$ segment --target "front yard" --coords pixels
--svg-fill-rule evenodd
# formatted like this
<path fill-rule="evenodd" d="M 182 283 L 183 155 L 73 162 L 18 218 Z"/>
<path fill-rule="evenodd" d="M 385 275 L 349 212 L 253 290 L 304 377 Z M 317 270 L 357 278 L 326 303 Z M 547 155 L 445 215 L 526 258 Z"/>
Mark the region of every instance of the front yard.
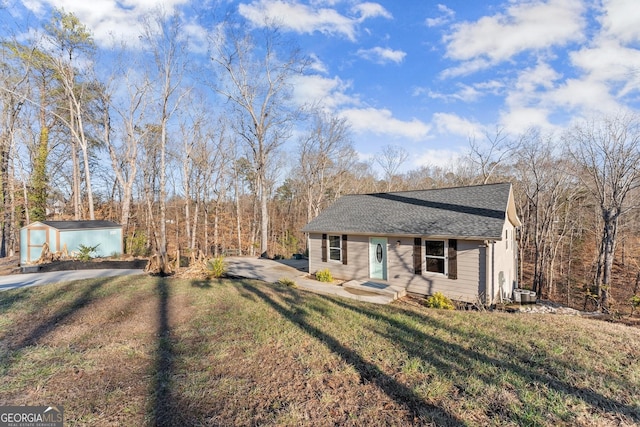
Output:
<path fill-rule="evenodd" d="M 0 293 L 0 405 L 63 405 L 66 425 L 412 425 L 640 425 L 640 329 L 570 316 L 438 311 L 400 302 L 386 307 L 312 294 L 286 287 L 251 281 L 194 281 L 141 276 L 130 276 L 39 287 Z"/>

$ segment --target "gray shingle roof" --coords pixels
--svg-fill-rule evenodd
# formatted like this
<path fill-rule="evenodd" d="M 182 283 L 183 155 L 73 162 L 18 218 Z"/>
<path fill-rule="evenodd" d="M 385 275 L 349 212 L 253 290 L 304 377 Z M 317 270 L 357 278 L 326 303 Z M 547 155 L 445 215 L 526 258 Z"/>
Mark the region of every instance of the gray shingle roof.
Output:
<path fill-rule="evenodd" d="M 111 221 L 101 220 L 79 220 L 77 221 L 41 221 L 41 223 L 60 230 L 94 229 L 105 228 L 117 228 L 122 227 L 116 223 Z"/>
<path fill-rule="evenodd" d="M 427 190 L 343 196 L 303 228 L 303 232 L 349 234 L 400 235 L 495 239 L 501 239 L 511 188 L 509 183 Z"/>

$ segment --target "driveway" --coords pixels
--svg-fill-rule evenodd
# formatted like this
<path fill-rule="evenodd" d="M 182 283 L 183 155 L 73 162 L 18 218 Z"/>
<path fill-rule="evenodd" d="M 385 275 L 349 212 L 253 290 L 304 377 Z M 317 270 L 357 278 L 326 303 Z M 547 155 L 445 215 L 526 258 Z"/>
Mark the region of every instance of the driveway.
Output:
<path fill-rule="evenodd" d="M 91 270 L 72 270 L 38 273 L 15 274 L 6 276 L 0 276 L 0 291 L 4 291 L 12 289 L 43 285 L 47 284 L 86 279 L 127 275 L 143 274 L 145 271 L 138 269 L 95 269 Z"/>
<path fill-rule="evenodd" d="M 226 257 L 225 261 L 227 266 L 227 275 L 231 277 L 260 280 L 269 283 L 274 283 L 284 278 L 293 280 L 298 288 L 320 294 L 341 296 L 340 297 L 380 304 L 387 304 L 394 300 L 396 296 L 374 292 L 379 284 L 365 283 L 358 283 L 347 286 L 352 282 L 341 284 L 335 284 L 323 283 L 308 277 L 308 260 L 275 260 L 253 257 Z M 92 269 L 90 270 L 68 270 L 51 272 L 16 274 L 5 276 L 0 276 L 0 291 L 70 281 L 115 276 L 145 274 L 143 269 Z"/>

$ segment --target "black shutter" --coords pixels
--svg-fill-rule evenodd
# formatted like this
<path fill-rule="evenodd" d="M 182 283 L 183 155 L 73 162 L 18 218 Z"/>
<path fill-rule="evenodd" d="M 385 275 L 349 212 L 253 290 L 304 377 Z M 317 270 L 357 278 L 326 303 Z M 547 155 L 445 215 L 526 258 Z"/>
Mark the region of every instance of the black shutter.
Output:
<path fill-rule="evenodd" d="M 414 272 L 417 276 L 422 274 L 422 238 L 414 238 L 413 260 L 414 264 Z"/>
<path fill-rule="evenodd" d="M 457 239 L 449 239 L 448 254 L 448 279 L 457 279 Z"/>
<path fill-rule="evenodd" d="M 322 251 L 321 258 L 322 262 L 327 262 L 327 234 L 322 234 L 322 238 L 321 253 Z"/>
<path fill-rule="evenodd" d="M 342 235 L 342 261 L 343 265 L 347 265 L 347 235 Z"/>

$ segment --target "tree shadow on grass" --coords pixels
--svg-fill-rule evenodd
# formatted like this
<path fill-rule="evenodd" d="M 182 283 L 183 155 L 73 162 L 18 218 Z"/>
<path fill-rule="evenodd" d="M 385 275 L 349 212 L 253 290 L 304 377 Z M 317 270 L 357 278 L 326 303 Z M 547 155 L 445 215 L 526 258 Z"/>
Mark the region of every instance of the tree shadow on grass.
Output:
<path fill-rule="evenodd" d="M 151 401 L 151 425 L 158 426 L 166 426 L 179 425 L 178 421 L 180 415 L 175 407 L 175 400 L 173 396 L 173 386 L 174 354 L 172 334 L 169 315 L 169 306 L 170 290 L 166 279 L 162 277 L 155 277 L 155 284 L 158 301 L 155 358 L 153 368 L 153 378 L 150 389 Z"/>
<path fill-rule="evenodd" d="M 467 424 L 444 409 L 426 402 L 412 390 L 392 377 L 382 372 L 378 366 L 367 361 L 356 352 L 343 345 L 335 338 L 305 320 L 305 314 L 303 310 L 298 310 L 293 306 L 289 308 L 275 300 L 252 284 L 244 282 L 244 288 L 271 306 L 282 316 L 299 327 L 308 334 L 315 337 L 327 346 L 330 350 L 356 369 L 360 376 L 363 383 L 373 383 L 388 396 L 399 404 L 406 407 L 411 413 L 413 417 L 408 423 L 422 423 L 427 419 L 439 426 L 462 426 Z"/>
<path fill-rule="evenodd" d="M 34 318 L 26 319 L 14 327 L 19 328 L 24 327 L 26 322 L 31 327 L 30 331 L 25 334 L 16 342 L 8 345 L 7 348 L 10 356 L 19 352 L 29 346 L 36 344 L 45 336 L 60 326 L 75 313 L 79 310 L 90 304 L 97 292 L 108 282 L 110 278 L 104 278 L 95 280 L 82 291 L 78 297 L 69 304 L 65 304 L 42 321 L 36 324 L 28 321 Z M 38 301 L 35 310 L 37 312 L 41 306 L 45 306 L 50 303 L 63 296 L 67 292 L 69 285 L 67 285 L 54 292 Z M 10 336 L 20 332 L 16 331 L 6 334 Z"/>
<path fill-rule="evenodd" d="M 503 372 L 508 372 L 522 379 L 523 383 L 544 385 L 558 393 L 578 399 L 593 407 L 624 416 L 635 422 L 640 422 L 640 408 L 608 397 L 590 388 L 576 386 L 554 375 L 549 372 L 549 360 L 569 373 L 577 368 L 565 362 L 555 360 L 553 355 L 546 353 L 535 359 L 523 349 L 507 341 L 478 332 L 471 332 L 454 327 L 429 316 L 398 309 L 398 312 L 420 324 L 425 324 L 436 330 L 446 330 L 452 334 L 460 335 L 468 342 L 485 342 L 500 348 L 504 358 L 494 357 L 473 348 L 467 348 L 455 343 L 447 341 L 410 326 L 379 310 L 368 309 L 363 305 L 352 304 L 337 298 L 318 296 L 332 302 L 338 306 L 358 313 L 364 316 L 380 319 L 382 327 L 376 332 L 399 345 L 411 358 L 418 358 L 433 366 L 441 372 L 458 379 L 473 375 L 484 383 L 498 387 L 504 386 L 499 377 L 477 371 L 469 371 L 474 364 L 479 363 Z M 631 383 L 618 381 L 618 388 L 629 389 L 633 387 Z M 617 381 L 608 377 L 607 381 Z M 457 386 L 464 387 L 464 383 Z"/>
<path fill-rule="evenodd" d="M 204 415 L 188 409 L 195 403 L 181 395 L 176 378 L 180 374 L 178 365 L 181 354 L 178 344 L 180 337 L 172 327 L 171 309 L 172 289 L 176 282 L 169 278 L 156 276 L 155 281 L 155 293 L 157 297 L 156 340 L 153 364 L 151 368 L 152 379 L 150 384 L 149 393 L 150 400 L 147 415 L 149 425 L 158 426 L 182 426 L 203 425 L 207 423 L 200 418 Z M 191 285 L 204 289 L 210 288 L 212 286 L 198 286 L 191 283 Z"/>
<path fill-rule="evenodd" d="M 0 315 L 4 314 L 11 309 L 14 305 L 18 304 L 22 301 L 29 299 L 31 292 L 33 292 L 32 288 L 26 288 L 26 289 L 3 291 L 5 292 L 0 292 Z"/>

